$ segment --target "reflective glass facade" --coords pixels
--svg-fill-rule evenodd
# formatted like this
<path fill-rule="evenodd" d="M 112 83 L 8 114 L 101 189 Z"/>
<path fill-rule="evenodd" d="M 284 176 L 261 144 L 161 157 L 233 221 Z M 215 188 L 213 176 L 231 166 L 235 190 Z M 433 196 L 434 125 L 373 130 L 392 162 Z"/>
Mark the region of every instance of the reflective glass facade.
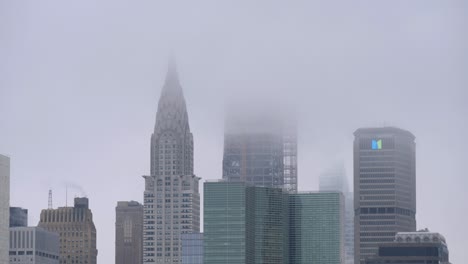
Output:
<path fill-rule="evenodd" d="M 342 264 L 344 259 L 344 232 L 343 221 L 344 207 L 342 194 L 337 192 L 319 193 L 290 194 L 278 188 L 248 186 L 247 183 L 218 181 L 220 182 L 205 182 L 204 187 L 204 263 L 255 263 L 276 264 L 294 263 Z"/>
<path fill-rule="evenodd" d="M 29 210 L 18 207 L 10 207 L 10 227 L 27 227 L 28 225 L 28 211 Z"/>
<path fill-rule="evenodd" d="M 290 195 L 289 200 L 290 222 L 290 264 L 339 264 L 344 263 L 344 211 L 343 194 L 336 192 L 321 192 L 317 193 L 302 193 Z"/>
<path fill-rule="evenodd" d="M 185 234 L 181 235 L 182 243 L 182 264 L 203 264 L 203 233 L 192 233 L 190 234 Z"/>
<path fill-rule="evenodd" d="M 204 264 L 220 264 L 224 263 L 235 264 L 243 264 L 248 263 L 247 249 L 246 245 L 250 243 L 247 240 L 247 219 L 246 204 L 247 206 L 246 188 L 244 184 L 239 182 L 206 182 L 204 185 Z"/>

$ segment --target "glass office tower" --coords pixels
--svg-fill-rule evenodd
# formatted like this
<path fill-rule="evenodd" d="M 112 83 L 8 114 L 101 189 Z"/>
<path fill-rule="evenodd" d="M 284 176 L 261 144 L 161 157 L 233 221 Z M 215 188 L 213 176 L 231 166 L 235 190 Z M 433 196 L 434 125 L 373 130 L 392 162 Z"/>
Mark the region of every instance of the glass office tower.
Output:
<path fill-rule="evenodd" d="M 300 264 L 304 263 L 331 264 L 344 264 L 344 213 L 343 194 L 336 192 L 291 194 L 279 188 L 251 186 L 242 182 L 237 182 L 217 181 L 219 182 L 205 182 L 204 187 L 205 198 L 204 207 L 204 260 L 206 264 L 216 263 L 263 264 Z"/>
<path fill-rule="evenodd" d="M 344 245 L 344 198 L 342 194 L 338 192 L 312 192 L 308 193 L 301 193 L 289 195 L 290 235 L 290 264 L 341 264 L 345 262 Z"/>

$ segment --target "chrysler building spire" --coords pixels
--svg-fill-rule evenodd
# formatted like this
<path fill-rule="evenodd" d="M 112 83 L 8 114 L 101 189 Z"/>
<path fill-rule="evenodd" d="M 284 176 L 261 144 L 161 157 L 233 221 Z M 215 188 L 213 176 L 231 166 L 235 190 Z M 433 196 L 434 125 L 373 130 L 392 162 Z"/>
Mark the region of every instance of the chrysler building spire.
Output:
<path fill-rule="evenodd" d="M 198 189 L 200 179 L 193 174 L 193 137 L 190 131 L 189 123 L 185 100 L 173 59 L 169 64 L 168 70 L 159 101 L 154 131 L 151 137 L 151 174 L 144 176 L 145 182 L 144 200 L 143 245 L 143 264 L 165 263 L 178 264 L 182 263 L 181 234 L 200 232 L 200 197 Z"/>
<path fill-rule="evenodd" d="M 166 77 L 159 101 L 154 132 L 151 139 L 151 175 L 193 175 L 193 137 L 190 131 L 189 123 L 185 100 L 182 88 L 180 84 L 176 67 L 175 60 L 171 59 L 169 63 Z"/>

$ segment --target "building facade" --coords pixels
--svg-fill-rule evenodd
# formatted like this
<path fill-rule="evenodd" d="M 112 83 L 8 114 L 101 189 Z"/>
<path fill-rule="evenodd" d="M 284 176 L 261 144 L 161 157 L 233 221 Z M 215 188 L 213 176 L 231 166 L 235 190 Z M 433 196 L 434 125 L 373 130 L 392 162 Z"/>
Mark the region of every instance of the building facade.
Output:
<path fill-rule="evenodd" d="M 60 256 L 59 258 L 60 264 L 74 264 L 79 263 L 96 264 L 98 251 L 96 245 L 97 238 L 95 225 L 94 225 L 92 212 L 89 208 L 89 202 L 88 198 L 74 198 L 74 207 L 61 207 L 57 209 L 43 209 L 40 216 L 40 221 L 38 226 L 48 231 L 58 233 L 60 240 Z"/>
<path fill-rule="evenodd" d="M 344 196 L 339 192 L 311 192 L 309 193 L 299 193 L 290 195 L 289 199 L 290 229 L 290 264 L 345 264 L 344 235 Z"/>
<path fill-rule="evenodd" d="M 56 233 L 47 231 L 44 229 L 37 227 L 12 227 L 10 230 L 10 236 L 9 263 L 16 264 L 59 264 L 60 249 L 59 235 Z"/>
<path fill-rule="evenodd" d="M 143 260 L 143 206 L 139 203 L 135 201 L 119 201 L 116 208 L 116 225 L 115 258 L 116 264 L 125 264 L 130 263 L 137 264 L 141 264 Z"/>
<path fill-rule="evenodd" d="M 282 263 L 301 264 L 305 263 L 330 264 L 344 264 L 344 224 L 343 214 L 344 207 L 342 194 L 337 192 L 323 193 L 306 193 L 292 194 L 279 188 L 253 186 L 247 183 L 241 182 L 218 181 L 204 183 L 204 263 L 209 264 L 235 263 L 244 264 L 262 263 L 267 264 Z"/>
<path fill-rule="evenodd" d="M 344 197 L 345 209 L 345 260 L 346 264 L 354 264 L 354 212 L 353 193 L 349 189 L 348 181 L 345 169 L 343 164 L 337 164 L 320 175 L 319 182 L 319 191 L 335 191 L 343 193 Z"/>
<path fill-rule="evenodd" d="M 378 245 L 385 242 L 392 242 L 397 232 L 411 232 L 416 230 L 416 181 L 415 150 L 415 136 L 409 132 L 398 128 L 388 127 L 381 128 L 367 128 L 359 129 L 355 132 L 354 149 L 354 189 L 355 229 L 355 264 L 364 263 L 364 259 L 377 254 Z"/>
<path fill-rule="evenodd" d="M 188 116 L 185 101 L 174 63 L 171 62 L 158 105 L 155 128 L 151 138 L 151 175 L 145 177 L 144 206 L 143 263 L 182 263 L 182 245 L 181 234 L 200 232 L 200 197 L 198 188 L 200 178 L 196 177 L 193 172 L 193 137 L 190 131 Z"/>
<path fill-rule="evenodd" d="M 228 263 L 237 264 L 252 263 L 252 256 L 247 254 L 248 246 L 253 243 L 248 241 L 247 230 L 249 229 L 247 217 L 247 189 L 244 183 L 240 182 L 204 182 L 204 260 L 205 264 L 219 264 Z"/>
<path fill-rule="evenodd" d="M 0 263 L 8 263 L 9 259 L 8 255 L 9 247 L 9 223 L 10 189 L 10 161 L 9 157 L 0 154 Z"/>
<path fill-rule="evenodd" d="M 449 253 L 445 238 L 440 233 L 433 233 L 426 230 L 425 231 L 411 232 L 405 232 L 397 233 L 394 242 L 380 244 L 378 250 L 378 255 L 374 257 L 370 257 L 366 259 L 366 264 L 450 264 L 449 259 Z"/>
<path fill-rule="evenodd" d="M 281 118 L 271 113 L 267 114 L 254 113 L 249 111 L 248 114 L 237 113 L 232 113 L 227 116 L 225 128 L 224 146 L 223 167 L 223 179 L 230 181 L 244 181 L 254 185 L 267 187 L 282 188 L 289 192 L 297 192 L 297 134 L 296 125 L 287 118 Z"/>
<path fill-rule="evenodd" d="M 9 226 L 12 227 L 27 227 L 28 225 L 28 211 L 29 210 L 18 207 L 10 207 L 10 217 Z"/>
<path fill-rule="evenodd" d="M 204 264 L 203 257 L 203 233 L 190 233 L 181 235 L 182 243 L 182 264 Z"/>

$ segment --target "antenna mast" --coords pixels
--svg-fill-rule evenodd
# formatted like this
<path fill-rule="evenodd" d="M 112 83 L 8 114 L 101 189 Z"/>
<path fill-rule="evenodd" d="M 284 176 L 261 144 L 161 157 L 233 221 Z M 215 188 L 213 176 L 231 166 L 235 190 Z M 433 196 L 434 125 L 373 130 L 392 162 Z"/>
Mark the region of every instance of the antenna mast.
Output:
<path fill-rule="evenodd" d="M 53 209 L 52 196 L 52 190 L 49 190 L 48 199 L 48 209 Z"/>

